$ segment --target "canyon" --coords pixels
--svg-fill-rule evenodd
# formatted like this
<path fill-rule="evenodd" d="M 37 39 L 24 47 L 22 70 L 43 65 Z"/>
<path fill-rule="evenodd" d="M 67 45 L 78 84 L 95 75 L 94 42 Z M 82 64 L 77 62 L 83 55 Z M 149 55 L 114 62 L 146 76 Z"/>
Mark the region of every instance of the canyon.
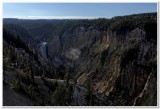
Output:
<path fill-rule="evenodd" d="M 108 106 L 157 106 L 157 13 L 146 13 L 142 14 L 138 14 L 125 16 L 120 16 L 109 19 L 78 20 L 34 20 L 12 19 L 4 19 L 3 30 L 4 28 L 3 37 L 4 53 L 8 53 L 7 50 L 15 51 L 15 48 L 19 50 L 16 61 L 9 61 L 14 64 L 17 62 L 20 68 L 14 67 L 10 65 L 6 68 L 9 72 L 19 69 L 24 79 L 23 72 L 25 75 L 25 67 L 32 65 L 34 74 L 31 77 L 35 83 L 43 91 L 38 93 L 33 91 L 36 105 L 52 105 L 49 100 L 44 101 L 40 104 L 37 103 L 38 95 L 36 98 L 36 95 L 44 93 L 43 98 L 48 99 L 51 93 L 47 94 L 47 90 L 49 92 L 61 93 L 54 91 L 57 89 L 50 90 L 51 86 L 57 82 L 58 84 L 63 83 L 63 85 L 70 84 L 66 88 L 72 87 L 71 102 L 66 102 L 62 105 L 90 105 L 95 106 L 99 105 Z M 18 35 L 23 43 L 27 45 L 23 47 L 21 43 L 20 45 L 14 40 L 10 42 L 9 34 L 12 38 L 13 33 Z M 3 57 L 5 64 L 10 57 L 9 53 Z M 25 61 L 19 61 L 21 56 Z M 22 81 L 23 87 L 27 87 Z M 14 31 L 11 34 L 7 31 Z M 43 88 L 48 86 L 49 83 L 49 88 Z M 24 63 L 24 69 L 22 66 Z M 58 103 L 54 99 L 54 102 Z M 9 76 L 7 81 L 9 81 Z"/>

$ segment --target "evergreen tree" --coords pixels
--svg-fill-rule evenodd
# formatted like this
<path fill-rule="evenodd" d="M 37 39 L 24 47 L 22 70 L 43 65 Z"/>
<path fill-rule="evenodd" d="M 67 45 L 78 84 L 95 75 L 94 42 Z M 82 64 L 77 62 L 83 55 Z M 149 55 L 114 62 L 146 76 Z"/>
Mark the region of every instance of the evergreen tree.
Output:
<path fill-rule="evenodd" d="M 17 73 L 16 72 L 15 78 L 13 82 L 13 87 L 15 90 L 19 90 L 21 87 L 20 75 Z"/>
<path fill-rule="evenodd" d="M 70 86 L 66 87 L 62 85 L 61 85 L 59 86 L 58 86 L 52 95 L 52 105 L 58 106 L 62 105 L 60 106 L 69 105 L 70 105 L 72 98 L 73 86 L 69 85 Z"/>
<path fill-rule="evenodd" d="M 92 104 L 93 100 L 92 91 L 91 85 L 91 81 L 92 80 L 88 79 L 86 87 L 87 91 L 85 97 L 87 104 L 88 105 L 92 105 L 93 103 Z"/>
<path fill-rule="evenodd" d="M 41 78 L 44 79 L 45 77 L 45 71 L 43 67 Z"/>
<path fill-rule="evenodd" d="M 57 106 L 62 106 L 66 105 L 65 101 L 65 97 L 64 97 L 66 93 L 65 92 L 65 87 L 63 86 L 58 86 L 52 95 L 52 105 Z"/>
<path fill-rule="evenodd" d="M 67 70 L 65 70 L 64 80 L 66 80 L 66 87 L 68 87 L 69 83 L 69 78 L 70 80 L 69 74 Z"/>
<path fill-rule="evenodd" d="M 26 76 L 33 84 L 34 82 L 34 74 L 32 62 L 31 62 L 29 63 L 28 64 L 28 65 L 26 69 Z"/>

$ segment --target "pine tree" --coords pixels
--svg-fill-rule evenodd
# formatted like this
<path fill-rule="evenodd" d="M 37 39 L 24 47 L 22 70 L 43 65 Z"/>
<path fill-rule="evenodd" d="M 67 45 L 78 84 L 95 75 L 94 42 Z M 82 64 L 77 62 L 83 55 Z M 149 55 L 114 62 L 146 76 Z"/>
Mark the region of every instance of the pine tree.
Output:
<path fill-rule="evenodd" d="M 70 80 L 69 74 L 67 70 L 65 70 L 64 80 L 66 80 L 66 87 L 68 87 L 69 83 L 69 78 Z"/>
<path fill-rule="evenodd" d="M 13 87 L 15 90 L 19 90 L 21 87 L 20 77 L 18 73 L 16 73 L 15 78 L 13 82 Z"/>
<path fill-rule="evenodd" d="M 92 105 L 93 99 L 92 93 L 91 82 L 90 77 L 87 82 L 86 88 L 87 90 L 85 97 L 87 104 L 88 105 Z"/>
<path fill-rule="evenodd" d="M 45 72 L 44 67 L 42 73 L 41 78 L 44 79 L 45 77 Z"/>
<path fill-rule="evenodd" d="M 65 97 L 64 97 L 66 93 L 65 91 L 65 87 L 63 86 L 58 86 L 52 95 L 52 105 L 57 106 L 64 106 L 65 104 Z"/>

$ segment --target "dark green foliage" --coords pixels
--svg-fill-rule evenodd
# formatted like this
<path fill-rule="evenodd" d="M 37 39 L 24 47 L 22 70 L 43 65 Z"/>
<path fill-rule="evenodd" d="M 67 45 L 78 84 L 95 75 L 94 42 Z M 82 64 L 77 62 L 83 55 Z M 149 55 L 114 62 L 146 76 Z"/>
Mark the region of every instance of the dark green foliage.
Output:
<path fill-rule="evenodd" d="M 33 97 L 33 93 L 35 90 L 35 86 L 34 86 L 31 84 L 30 84 L 27 89 L 28 93 L 31 98 Z"/>
<path fill-rule="evenodd" d="M 43 67 L 41 78 L 44 79 L 45 77 L 45 73 L 46 73 Z"/>
<path fill-rule="evenodd" d="M 131 45 L 125 48 L 124 49 L 121 56 L 121 68 L 125 67 L 127 65 L 131 62 L 133 62 L 133 60 L 136 60 L 138 55 L 138 45 Z"/>
<path fill-rule="evenodd" d="M 13 24 L 4 24 L 3 29 L 10 30 L 14 31 L 13 32 L 17 33 L 17 34 L 25 43 L 34 42 L 33 38 L 31 36 L 26 29 L 25 29 L 19 25 Z"/>
<path fill-rule="evenodd" d="M 15 62 L 17 59 L 16 55 L 14 51 L 14 50 L 11 49 L 9 56 L 11 62 Z"/>
<path fill-rule="evenodd" d="M 87 82 L 86 87 L 87 91 L 85 97 L 88 107 L 89 106 L 93 105 L 93 98 L 91 84 L 91 79 L 89 78 Z"/>
<path fill-rule="evenodd" d="M 21 86 L 21 84 L 20 75 L 17 73 L 16 72 L 15 78 L 13 82 L 13 86 L 12 87 L 16 90 L 20 90 Z"/>
<path fill-rule="evenodd" d="M 65 100 L 67 105 L 71 105 L 70 104 L 72 101 L 73 88 L 73 86 L 72 85 L 68 85 L 66 88 L 66 94 L 65 92 L 66 96 L 65 94 Z"/>
<path fill-rule="evenodd" d="M 25 73 L 24 71 L 25 75 L 25 79 L 24 77 L 22 81 L 27 84 L 34 84 L 34 76 L 33 65 L 30 63 L 28 63 L 28 64 L 25 70 L 24 69 Z"/>
<path fill-rule="evenodd" d="M 27 45 L 23 42 L 19 36 L 20 35 L 18 35 L 14 32 L 5 30 L 4 28 L 3 31 L 3 37 L 6 42 L 18 48 L 22 48 L 29 52 L 29 49 Z"/>
<path fill-rule="evenodd" d="M 54 83 L 52 82 L 47 81 L 45 78 L 43 80 L 45 84 L 50 90 L 50 91 L 54 92 L 58 86 L 57 79 Z"/>
<path fill-rule="evenodd" d="M 133 15 L 121 17 L 116 17 L 112 19 L 111 18 L 110 28 L 111 30 L 116 32 L 119 35 L 124 35 L 128 32 L 129 32 L 134 29 L 137 28 L 139 28 L 146 31 L 146 32 L 150 37 L 156 37 L 157 30 L 156 26 L 157 27 L 156 13 L 151 13 L 147 15 L 143 14 L 137 15 Z M 152 30 L 148 30 L 148 28 L 150 29 Z M 152 27 L 154 28 L 151 29 L 151 27 Z M 157 39 L 155 38 L 154 38 L 155 40 Z M 149 35 L 154 35 L 152 36 Z M 149 26 L 150 24 L 150 27 Z"/>
<path fill-rule="evenodd" d="M 67 70 L 64 72 L 66 72 L 64 76 L 64 80 L 66 80 L 66 86 L 70 85 L 69 84 L 70 75 L 69 74 Z"/>
<path fill-rule="evenodd" d="M 56 74 L 56 78 L 63 79 L 64 79 L 66 71 L 64 66 L 62 65 L 60 65 L 56 70 L 56 72 L 59 72 Z"/>
<path fill-rule="evenodd" d="M 3 62 L 3 81 L 5 81 L 5 73 L 7 69 L 8 65 L 6 62 Z"/>
<path fill-rule="evenodd" d="M 64 106 L 66 104 L 64 99 L 65 89 L 63 86 L 58 86 L 54 92 L 52 96 L 52 104 L 55 105 L 60 106 Z"/>
<path fill-rule="evenodd" d="M 151 40 L 151 39 L 157 42 L 157 23 L 152 21 L 153 22 L 147 22 L 144 27 L 145 32 L 146 30 L 147 36 L 147 40 Z"/>
<path fill-rule="evenodd" d="M 64 87 L 66 86 L 60 85 L 56 88 L 56 89 L 52 95 L 52 105 L 57 106 L 63 106 L 70 105 L 72 97 L 72 86 Z"/>
<path fill-rule="evenodd" d="M 33 64 L 31 63 L 30 62 L 28 71 L 29 75 L 29 78 L 33 84 L 34 82 L 34 77 Z"/>

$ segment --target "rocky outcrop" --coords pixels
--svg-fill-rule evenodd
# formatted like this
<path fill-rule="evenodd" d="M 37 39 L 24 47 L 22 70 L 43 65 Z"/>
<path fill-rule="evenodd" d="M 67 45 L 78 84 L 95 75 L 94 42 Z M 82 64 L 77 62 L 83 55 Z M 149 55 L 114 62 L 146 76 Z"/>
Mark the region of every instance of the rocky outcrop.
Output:
<path fill-rule="evenodd" d="M 72 63 L 74 66 L 74 74 L 72 75 L 77 75 L 77 82 L 84 87 L 88 79 L 86 78 L 92 78 L 92 87 L 94 92 L 96 92 L 113 100 L 113 105 L 147 105 L 147 101 L 139 101 L 139 99 L 143 99 L 147 96 L 151 97 L 153 101 L 156 101 L 156 78 L 151 79 L 155 81 L 149 82 L 152 71 L 154 69 L 153 73 L 156 73 L 156 61 L 153 61 L 154 57 L 156 60 L 156 46 L 154 42 L 150 42 L 146 40 L 146 31 L 136 28 L 125 35 L 125 38 L 121 39 L 117 38 L 122 36 L 116 36 L 113 32 L 92 30 L 90 32 L 87 28 L 83 28 L 83 30 L 75 29 L 72 34 L 66 30 L 57 44 L 64 43 L 59 49 L 59 53 L 55 48 L 55 52 L 53 49 L 49 49 L 52 53 L 56 52 L 62 57 L 66 67 Z M 67 51 L 73 48 L 75 48 L 81 51 L 81 53 L 77 60 L 69 60 L 66 56 Z M 146 84 L 150 84 L 154 91 L 154 93 L 150 93 L 147 88 Z M 57 46 L 56 44 L 51 41 L 50 44 Z M 153 103 L 149 104 L 155 105 L 157 103 Z"/>

